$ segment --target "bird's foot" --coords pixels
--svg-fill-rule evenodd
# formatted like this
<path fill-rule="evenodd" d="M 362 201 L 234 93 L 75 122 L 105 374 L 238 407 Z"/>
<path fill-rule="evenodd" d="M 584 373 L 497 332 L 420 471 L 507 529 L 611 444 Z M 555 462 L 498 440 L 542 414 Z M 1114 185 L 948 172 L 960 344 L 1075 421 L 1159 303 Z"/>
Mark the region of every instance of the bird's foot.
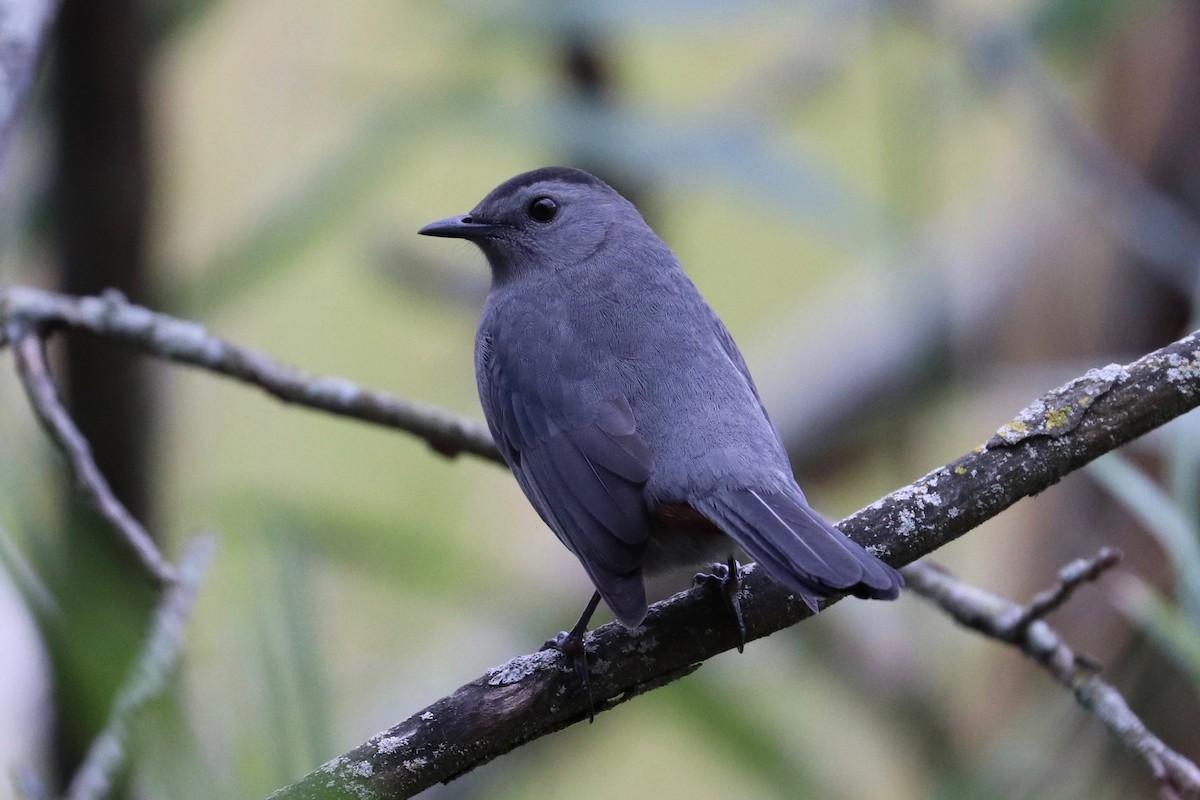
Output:
<path fill-rule="evenodd" d="M 580 619 L 570 631 L 559 632 L 556 636 L 545 641 L 541 650 L 551 649 L 560 651 L 568 661 L 576 674 L 587 698 L 589 723 L 594 721 L 594 705 L 591 690 L 589 668 L 585 643 L 587 625 L 599 602 L 600 596 L 597 591 L 593 596 Z"/>
<path fill-rule="evenodd" d="M 746 626 L 740 602 L 742 583 L 740 565 L 731 555 L 727 563 L 713 563 L 711 573 L 696 573 L 694 580 L 695 586 L 714 586 L 720 589 L 727 608 L 733 619 L 739 636 L 737 648 L 739 653 L 743 652 L 746 639 Z"/>
<path fill-rule="evenodd" d="M 552 649 L 561 652 L 567 660 L 578 678 L 582 688 L 587 697 L 589 722 L 594 721 L 594 707 L 590 686 L 589 667 L 584 640 L 586 633 L 573 631 L 560 631 L 556 636 L 546 641 L 541 649 L 546 650 Z"/>

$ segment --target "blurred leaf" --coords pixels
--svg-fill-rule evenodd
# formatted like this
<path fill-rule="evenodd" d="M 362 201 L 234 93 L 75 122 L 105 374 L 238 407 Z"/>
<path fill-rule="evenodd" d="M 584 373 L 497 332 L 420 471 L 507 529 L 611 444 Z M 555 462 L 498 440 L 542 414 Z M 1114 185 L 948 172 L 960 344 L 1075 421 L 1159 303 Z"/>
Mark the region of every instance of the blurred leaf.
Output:
<path fill-rule="evenodd" d="M 1200 544 L 1197 535 L 1170 496 L 1141 470 L 1115 451 L 1087 465 L 1085 470 L 1098 484 L 1135 516 L 1144 527 L 1155 537 L 1170 559 L 1176 572 L 1181 604 L 1187 617 L 1194 621 L 1200 621 Z"/>
<path fill-rule="evenodd" d="M 1188 414 L 1170 423 L 1173 433 L 1167 446 L 1170 493 L 1180 514 L 1191 531 L 1200 533 L 1200 417 Z M 1200 326 L 1200 319 L 1193 319 L 1189 328 L 1194 330 Z M 1200 302 L 1193 302 L 1193 308 L 1200 312 Z"/>
<path fill-rule="evenodd" d="M 326 497 L 302 499 L 264 495 L 223 500 L 249 515 L 242 531 L 286 531 L 289 541 L 305 550 L 326 569 L 343 569 L 389 590 L 449 608 L 462 608 L 479 617 L 502 614 L 505 624 L 543 637 L 574 622 L 590 592 L 564 595 L 559 587 L 526 581 L 519 592 L 512 592 L 514 575 L 499 566 L 489 549 L 477 546 L 477 540 L 450 535 L 435 522 L 399 516 L 376 516 L 352 504 L 342 504 Z M 612 618 L 603 606 L 593 621 L 595 625 Z M 491 607 L 489 598 L 504 597 L 504 611 Z M 548 529 L 544 535 L 557 548 Z M 469 595 L 464 595 L 464 587 L 472 587 Z"/>
<path fill-rule="evenodd" d="M 775 737 L 775 731 L 762 723 L 752 711 L 738 701 L 728 686 L 699 672 L 662 690 L 671 699 L 673 708 L 692 729 L 707 736 L 714 746 L 724 748 L 732 762 L 743 771 L 777 787 L 781 797 L 808 797 L 835 798 L 842 796 L 824 781 L 811 765 L 796 759 L 791 751 L 781 746 Z"/>
<path fill-rule="evenodd" d="M 775 208 L 802 221 L 806 226 L 855 252 L 863 245 L 861 219 L 887 220 L 888 212 L 858 192 L 815 153 L 778 152 L 769 120 L 749 118 L 744 112 L 734 115 L 709 114 L 685 119 L 560 102 L 539 104 L 540 112 L 524 109 L 510 118 L 509 130 L 522 138 L 548 133 L 569 147 L 572 152 L 601 162 L 625 164 L 625 172 L 670 180 L 674 185 L 696 181 L 692 176 L 703 176 L 705 186 L 722 185 L 734 187 L 766 208 Z"/>
<path fill-rule="evenodd" d="M 169 691 L 151 703 L 136 720 L 133 728 L 136 744 L 134 750 L 143 756 L 131 766 L 143 791 L 137 796 L 152 797 L 161 800 L 207 800 L 214 797 L 235 797 L 244 795 L 233 771 L 227 768 L 216 769 L 206 761 L 204 745 L 198 736 L 193 719 L 189 716 L 183 678 L 177 674 L 171 678 Z"/>
<path fill-rule="evenodd" d="M 610 31 L 639 26 L 658 27 L 669 25 L 674 31 L 685 25 L 701 30 L 725 25 L 734 20 L 745 20 L 748 15 L 785 8 L 794 5 L 784 0 L 608 0 L 602 3 L 586 2 L 545 2 L 541 0 L 508 0 L 490 5 L 485 17 L 489 22 L 502 25 L 519 24 L 522 33 L 528 33 L 531 29 L 544 35 L 547 29 L 557 30 L 566 27 L 593 27 Z M 476 6 L 467 4 L 463 10 L 479 11 Z M 826 0 L 819 5 L 835 5 Z"/>
<path fill-rule="evenodd" d="M 363 119 L 338 150 L 299 179 L 295 188 L 252 222 L 240 239 L 225 246 L 209 263 L 196 271 L 201 277 L 167 288 L 164 294 L 168 310 L 194 316 L 210 316 L 222 306 L 255 287 L 276 278 L 299 261 L 300 256 L 344 224 L 391 175 L 382 165 L 401 157 L 405 145 L 413 145 L 438 126 L 453 123 L 481 102 L 475 91 L 450 89 L 434 93 L 429 101 L 399 98 L 383 103 Z"/>
<path fill-rule="evenodd" d="M 1152 641 L 1183 671 L 1188 675 L 1196 688 L 1200 693 L 1200 629 L 1190 623 L 1178 609 L 1172 606 L 1153 588 L 1137 578 L 1130 576 L 1118 586 L 1116 594 L 1117 604 L 1121 611 L 1143 630 Z"/>
<path fill-rule="evenodd" d="M 159 0 L 148 5 L 145 13 L 147 20 L 146 26 L 152 43 L 159 47 L 169 44 L 171 39 L 187 32 L 192 25 L 196 24 L 221 4 L 221 0 Z"/>
<path fill-rule="evenodd" d="M 259 217 L 239 240 L 229 244 L 198 272 L 201 277 L 167 289 L 167 308 L 182 314 L 208 316 L 235 297 L 280 275 L 304 253 L 346 222 L 385 181 L 390 172 L 381 166 L 402 157 L 404 146 L 413 146 L 444 127 L 461 125 L 464 120 L 490 131 L 490 135 L 521 141 L 542 137 L 582 156 L 626 165 L 627 170 L 659 177 L 705 175 L 705 181 L 735 185 L 762 204 L 794 214 L 815 231 L 851 249 L 862 244 L 861 219 L 886 220 L 890 214 L 861 195 L 814 154 L 777 153 L 769 120 L 716 114 L 681 121 L 662 116 L 540 99 L 535 108 L 510 103 L 503 105 L 472 87 L 439 89 L 423 100 L 400 96 L 384 103 L 367 116 L 336 152 L 299 181 L 295 189 Z"/>
<path fill-rule="evenodd" d="M 10 576 L 13 584 L 22 600 L 41 625 L 46 625 L 50 619 L 61 624 L 62 610 L 47 586 L 41 579 L 33 565 L 29 562 L 12 536 L 7 526 L 0 519 L 0 568 Z"/>
<path fill-rule="evenodd" d="M 330 693 L 321 663 L 314 620 L 314 574 L 320 562 L 307 548 L 295 540 L 284 525 L 272 526 L 271 564 L 264 564 L 262 572 L 267 577 L 255 607 L 267 694 L 267 709 L 273 724 L 274 735 L 266 738 L 274 741 L 274 757 L 280 785 L 320 763 L 334 749 L 330 736 L 332 718 L 328 704 Z"/>
<path fill-rule="evenodd" d="M 261 521 L 250 529 L 286 531 L 288 540 L 309 549 L 317 560 L 331 564 L 338 564 L 388 585 L 403 584 L 413 590 L 434 595 L 456 592 L 464 574 L 484 575 L 492 566 L 486 555 L 471 548 L 459 547 L 454 538 L 434 535 L 417 521 L 403 519 L 379 519 L 351 505 L 341 505 L 327 499 L 305 502 L 291 496 L 279 497 L 265 495 L 232 500 Z"/>
<path fill-rule="evenodd" d="M 1029 23 L 1029 29 L 1038 40 L 1046 44 L 1062 46 L 1075 50 L 1086 49 L 1103 42 L 1112 30 L 1131 16 L 1136 9 L 1138 18 L 1142 18 L 1150 8 L 1159 4 L 1160 0 L 1134 2 L 1130 0 L 1050 0 L 1035 10 Z"/>

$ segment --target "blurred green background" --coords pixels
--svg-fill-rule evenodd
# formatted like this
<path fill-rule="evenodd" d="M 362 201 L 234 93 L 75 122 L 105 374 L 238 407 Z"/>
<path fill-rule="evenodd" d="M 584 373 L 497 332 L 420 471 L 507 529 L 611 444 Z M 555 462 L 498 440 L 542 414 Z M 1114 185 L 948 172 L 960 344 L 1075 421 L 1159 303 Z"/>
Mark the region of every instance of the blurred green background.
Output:
<path fill-rule="evenodd" d="M 423 222 L 468 210 L 495 184 L 523 170 L 559 162 L 593 170 L 635 199 L 740 342 L 814 505 L 836 519 L 978 444 L 1036 395 L 1091 366 L 1128 360 L 1193 328 L 1200 252 L 1200 6 L 1193 2 L 900 0 L 777 2 L 490 2 L 245 0 L 69 0 L 0 188 L 0 281 L 91 293 L 112 285 L 149 307 L 201 321 L 217 334 L 296 365 L 480 418 L 472 368 L 473 328 L 488 277 L 475 248 L 416 237 Z M 262 797 L 572 623 L 591 591 L 583 571 L 539 521 L 506 471 L 466 457 L 448 461 L 405 435 L 282 405 L 238 384 L 75 340 L 52 353 L 79 417 L 116 489 L 174 556 L 189 532 L 212 528 L 220 539 L 172 689 L 138 719 L 119 797 Z M 908 596 L 893 604 L 846 602 L 816 620 L 711 661 L 695 675 L 487 765 L 426 797 L 1116 798 L 1148 796 L 1153 782 L 1068 696 L 1016 653 L 964 631 Z M 1200 757 L 1200 597 L 1195 420 L 1184 419 L 968 535 L 936 556 L 966 579 L 1020 600 L 1049 583 L 1064 562 L 1112 543 L 1126 550 L 1125 565 L 1054 617 L 1076 649 L 1095 655 L 1149 726 L 1183 754 Z M 0 688 L 0 797 L 15 797 L 15 769 L 28 764 L 52 786 L 69 775 L 103 719 L 143 632 L 154 593 L 73 494 L 6 361 L 0 382 Z"/>

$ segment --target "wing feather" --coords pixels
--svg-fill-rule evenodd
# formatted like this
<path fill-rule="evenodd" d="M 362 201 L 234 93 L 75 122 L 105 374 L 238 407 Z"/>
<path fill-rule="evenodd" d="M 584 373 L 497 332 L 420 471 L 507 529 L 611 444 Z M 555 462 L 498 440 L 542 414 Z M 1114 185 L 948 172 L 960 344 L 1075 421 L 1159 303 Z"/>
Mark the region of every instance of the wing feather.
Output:
<path fill-rule="evenodd" d="M 740 488 L 719 491 L 692 498 L 690 503 L 733 538 L 777 580 L 794 590 L 815 610 L 815 600 L 843 593 L 879 599 L 894 599 L 903 585 L 903 579 L 895 570 L 880 561 L 812 511 L 799 492 L 771 491 Z"/>
<path fill-rule="evenodd" d="M 575 554 L 615 615 L 628 626 L 639 625 L 647 609 L 641 571 L 650 532 L 649 512 L 644 497 L 644 486 L 653 467 L 653 457 L 638 430 L 628 399 L 619 395 L 584 406 L 576 393 L 559 386 L 553 396 L 547 396 L 528 363 L 519 359 L 507 369 L 493 354 L 480 368 L 480 393 L 488 423 L 510 468 L 535 509 L 564 545 Z"/>

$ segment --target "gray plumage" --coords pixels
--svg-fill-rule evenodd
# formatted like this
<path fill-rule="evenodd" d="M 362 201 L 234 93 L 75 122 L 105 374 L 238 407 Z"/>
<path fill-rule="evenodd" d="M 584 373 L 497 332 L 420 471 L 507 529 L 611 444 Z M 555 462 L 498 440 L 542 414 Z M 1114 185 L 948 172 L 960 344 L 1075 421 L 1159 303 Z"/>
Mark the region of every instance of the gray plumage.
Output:
<path fill-rule="evenodd" d="M 730 538 L 771 575 L 814 606 L 817 599 L 845 593 L 880 599 L 895 599 L 903 583 L 899 574 L 840 533 L 809 508 L 745 364 L 729 333 L 687 276 L 669 248 L 651 230 L 634 207 L 604 182 L 580 170 L 552 167 L 524 173 L 498 186 L 466 217 L 452 217 L 424 227 L 421 234 L 469 239 L 483 250 L 492 270 L 492 284 L 478 327 L 475 365 L 480 396 L 490 430 L 518 482 L 544 521 L 579 560 L 610 608 L 626 626 L 638 626 L 647 611 L 642 575 L 726 558 L 735 550 Z"/>

